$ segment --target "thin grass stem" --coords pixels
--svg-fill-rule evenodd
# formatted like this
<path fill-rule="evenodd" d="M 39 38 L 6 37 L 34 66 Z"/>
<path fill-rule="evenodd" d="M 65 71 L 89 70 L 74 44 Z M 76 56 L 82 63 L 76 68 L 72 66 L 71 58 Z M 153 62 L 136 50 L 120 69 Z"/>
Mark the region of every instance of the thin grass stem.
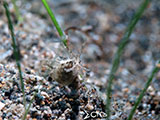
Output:
<path fill-rule="evenodd" d="M 5 2 L 3 2 L 3 5 L 5 9 L 7 18 L 8 20 L 8 25 L 11 35 L 12 41 L 13 53 L 16 60 L 16 63 L 19 71 L 19 75 L 21 86 L 22 91 L 23 95 L 23 103 L 25 108 L 26 102 L 25 98 L 24 83 L 22 75 L 21 66 L 20 61 L 20 57 L 19 53 L 21 53 L 17 50 L 20 50 L 18 48 L 14 34 L 14 30 L 10 15 L 10 13 L 8 9 L 8 4 Z"/>
<path fill-rule="evenodd" d="M 132 120 L 132 118 L 138 106 L 146 92 L 153 79 L 156 74 L 160 69 L 160 67 L 156 66 L 155 67 L 152 72 L 149 78 L 148 79 L 148 80 L 145 85 L 139 96 L 136 101 L 131 111 L 127 120 Z M 157 63 L 160 64 L 160 61 Z"/>
<path fill-rule="evenodd" d="M 16 16 L 19 22 L 22 22 L 23 20 L 23 18 L 21 17 L 19 9 L 16 4 L 16 0 L 11 0 L 13 4 L 15 11 Z"/>
<path fill-rule="evenodd" d="M 67 48 L 67 40 L 65 39 L 65 35 L 57 21 L 55 16 L 48 4 L 46 0 L 42 0 L 42 2 L 48 13 L 50 17 L 58 32 L 60 37 L 61 37 L 63 43 Z"/>
<path fill-rule="evenodd" d="M 35 97 L 37 93 L 38 92 L 35 92 L 27 108 L 26 109 L 22 120 L 25 120 L 29 111 Z"/>
<path fill-rule="evenodd" d="M 111 100 L 112 84 L 114 78 L 114 74 L 115 74 L 119 66 L 120 58 L 122 56 L 124 49 L 129 42 L 129 38 L 135 27 L 135 26 L 142 15 L 145 9 L 146 9 L 150 2 L 150 0 L 144 0 L 144 1 L 140 6 L 131 20 L 121 40 L 118 48 L 115 54 L 113 61 L 111 70 L 108 81 L 107 86 L 107 90 L 106 92 L 107 96 L 106 107 L 107 119 L 109 120 L 110 118 L 110 104 Z"/>

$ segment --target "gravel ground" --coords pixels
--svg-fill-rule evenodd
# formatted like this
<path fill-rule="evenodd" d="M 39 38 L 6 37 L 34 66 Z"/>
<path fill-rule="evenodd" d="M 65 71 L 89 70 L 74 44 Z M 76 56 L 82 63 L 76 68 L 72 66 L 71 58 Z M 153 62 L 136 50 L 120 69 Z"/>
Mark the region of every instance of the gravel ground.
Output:
<path fill-rule="evenodd" d="M 79 120 L 83 120 L 86 112 L 90 113 L 94 111 L 105 112 L 105 104 L 106 100 L 105 87 L 111 67 L 112 58 L 118 46 L 120 40 L 129 21 L 132 17 L 136 9 L 140 3 L 138 0 L 134 1 L 130 0 L 111 0 L 113 1 L 105 0 L 98 1 L 94 0 L 68 0 L 50 1 L 50 5 L 53 9 L 54 13 L 56 13 L 56 17 L 63 29 L 74 26 L 79 28 L 86 33 L 79 31 L 69 31 L 70 47 L 72 53 L 66 51 L 62 46 L 55 28 L 54 27 L 41 2 L 35 0 L 24 2 L 17 0 L 17 4 L 20 8 L 21 14 L 24 19 L 23 23 L 17 24 L 14 8 L 10 1 L 8 1 L 14 25 L 15 34 L 19 47 L 21 55 L 21 63 L 25 88 L 26 99 L 27 107 L 30 102 L 35 92 L 39 92 L 36 95 L 27 117 L 28 120 Z M 160 14 L 160 2 L 155 1 L 153 0 L 149 7 L 144 14 L 138 23 L 133 33 L 130 38 L 130 42 L 127 47 L 122 57 L 119 69 L 116 74 L 113 87 L 113 93 L 111 102 L 112 106 L 111 109 L 112 111 L 111 120 L 125 120 L 128 116 L 131 109 L 134 104 L 136 99 L 144 85 L 155 63 L 160 57 L 160 42 L 158 38 L 160 37 Z M 19 77 L 13 54 L 11 39 L 8 28 L 7 19 L 3 7 L 0 7 L 0 91 L 0 120 L 18 120 L 22 118 L 25 110 L 23 104 L 23 95 L 21 90 Z M 153 81 L 142 100 L 134 116 L 133 120 L 160 120 L 160 71 L 155 77 Z M 69 85 L 64 86 L 53 80 L 56 75 L 51 76 L 52 71 L 45 66 L 46 63 L 50 64 L 59 57 L 68 57 L 75 58 L 72 56 L 80 56 L 81 62 L 80 67 L 74 69 L 76 77 L 70 80 L 74 81 Z M 90 69 L 89 76 L 86 70 L 84 73 L 84 68 Z M 94 119 L 103 119 L 98 117 Z"/>

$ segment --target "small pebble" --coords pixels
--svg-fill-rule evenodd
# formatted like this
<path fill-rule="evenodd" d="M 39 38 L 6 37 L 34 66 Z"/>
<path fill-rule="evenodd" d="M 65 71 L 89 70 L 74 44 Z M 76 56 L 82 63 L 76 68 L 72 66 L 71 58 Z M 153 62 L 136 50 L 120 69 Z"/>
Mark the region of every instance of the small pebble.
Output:
<path fill-rule="evenodd" d="M 1 102 L 0 103 L 0 110 L 2 110 L 4 108 L 5 104 Z"/>

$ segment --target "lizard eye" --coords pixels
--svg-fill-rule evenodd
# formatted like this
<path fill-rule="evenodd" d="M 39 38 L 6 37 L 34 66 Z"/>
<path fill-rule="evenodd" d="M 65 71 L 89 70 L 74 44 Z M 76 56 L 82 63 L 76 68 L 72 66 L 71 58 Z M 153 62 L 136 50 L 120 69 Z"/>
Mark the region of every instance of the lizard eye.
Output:
<path fill-rule="evenodd" d="M 70 68 L 73 67 L 73 62 L 71 61 L 70 60 L 69 65 Z"/>
<path fill-rule="evenodd" d="M 71 62 L 70 60 L 69 64 L 73 64 L 72 60 Z"/>

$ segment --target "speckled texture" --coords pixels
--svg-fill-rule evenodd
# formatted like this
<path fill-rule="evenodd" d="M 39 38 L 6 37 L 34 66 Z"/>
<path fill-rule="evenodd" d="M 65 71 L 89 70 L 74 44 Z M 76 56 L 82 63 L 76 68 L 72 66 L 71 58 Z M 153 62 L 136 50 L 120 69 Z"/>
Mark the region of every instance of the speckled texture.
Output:
<path fill-rule="evenodd" d="M 108 79 L 108 75 L 111 67 L 111 61 L 116 50 L 119 42 L 129 21 L 132 17 L 141 1 L 135 0 L 137 1 L 128 0 L 121 1 L 111 0 L 113 1 L 105 0 L 98 1 L 88 0 L 70 0 L 68 1 L 62 0 L 58 2 L 50 1 L 50 5 L 56 14 L 56 17 L 63 29 L 74 26 L 84 29 L 88 27 L 93 29 L 88 30 L 87 36 L 79 31 L 69 31 L 70 48 L 74 54 L 80 55 L 83 66 L 90 69 L 90 77 L 79 75 L 76 81 L 68 86 L 63 86 L 52 79 L 47 71 L 41 67 L 43 60 L 53 60 L 58 56 L 62 56 L 66 57 L 67 53 L 58 41 L 59 41 L 58 35 L 50 20 L 50 19 L 41 3 L 35 0 L 25 3 L 18 0 L 18 2 L 24 22 L 20 24 L 16 24 L 17 22 L 14 11 L 13 6 L 9 0 L 8 0 L 13 22 L 14 22 L 15 35 L 19 45 L 21 56 L 21 63 L 25 88 L 26 100 L 28 105 L 35 91 L 39 90 L 36 95 L 27 117 L 28 120 L 59 120 L 61 119 L 74 120 L 78 119 L 83 120 L 85 115 L 84 110 L 88 112 L 97 111 L 105 112 L 106 90 L 105 84 Z M 118 70 L 114 81 L 112 98 L 111 103 L 111 120 L 125 120 L 134 104 L 136 99 L 144 85 L 155 63 L 160 57 L 160 51 L 159 32 L 160 26 L 159 22 L 160 2 L 153 0 L 149 7 L 144 14 L 138 23 L 133 33 L 130 38 L 131 41 L 126 48 L 121 60 L 119 69 Z M 10 36 L 7 24 L 7 20 L 4 13 L 4 9 L 0 6 L 0 120 L 6 120 L 11 119 L 20 120 L 24 114 L 23 99 L 19 81 L 18 72 L 13 55 Z M 153 81 L 135 113 L 133 120 L 160 120 L 160 71 L 155 77 Z M 84 42 L 86 44 L 82 47 Z"/>

